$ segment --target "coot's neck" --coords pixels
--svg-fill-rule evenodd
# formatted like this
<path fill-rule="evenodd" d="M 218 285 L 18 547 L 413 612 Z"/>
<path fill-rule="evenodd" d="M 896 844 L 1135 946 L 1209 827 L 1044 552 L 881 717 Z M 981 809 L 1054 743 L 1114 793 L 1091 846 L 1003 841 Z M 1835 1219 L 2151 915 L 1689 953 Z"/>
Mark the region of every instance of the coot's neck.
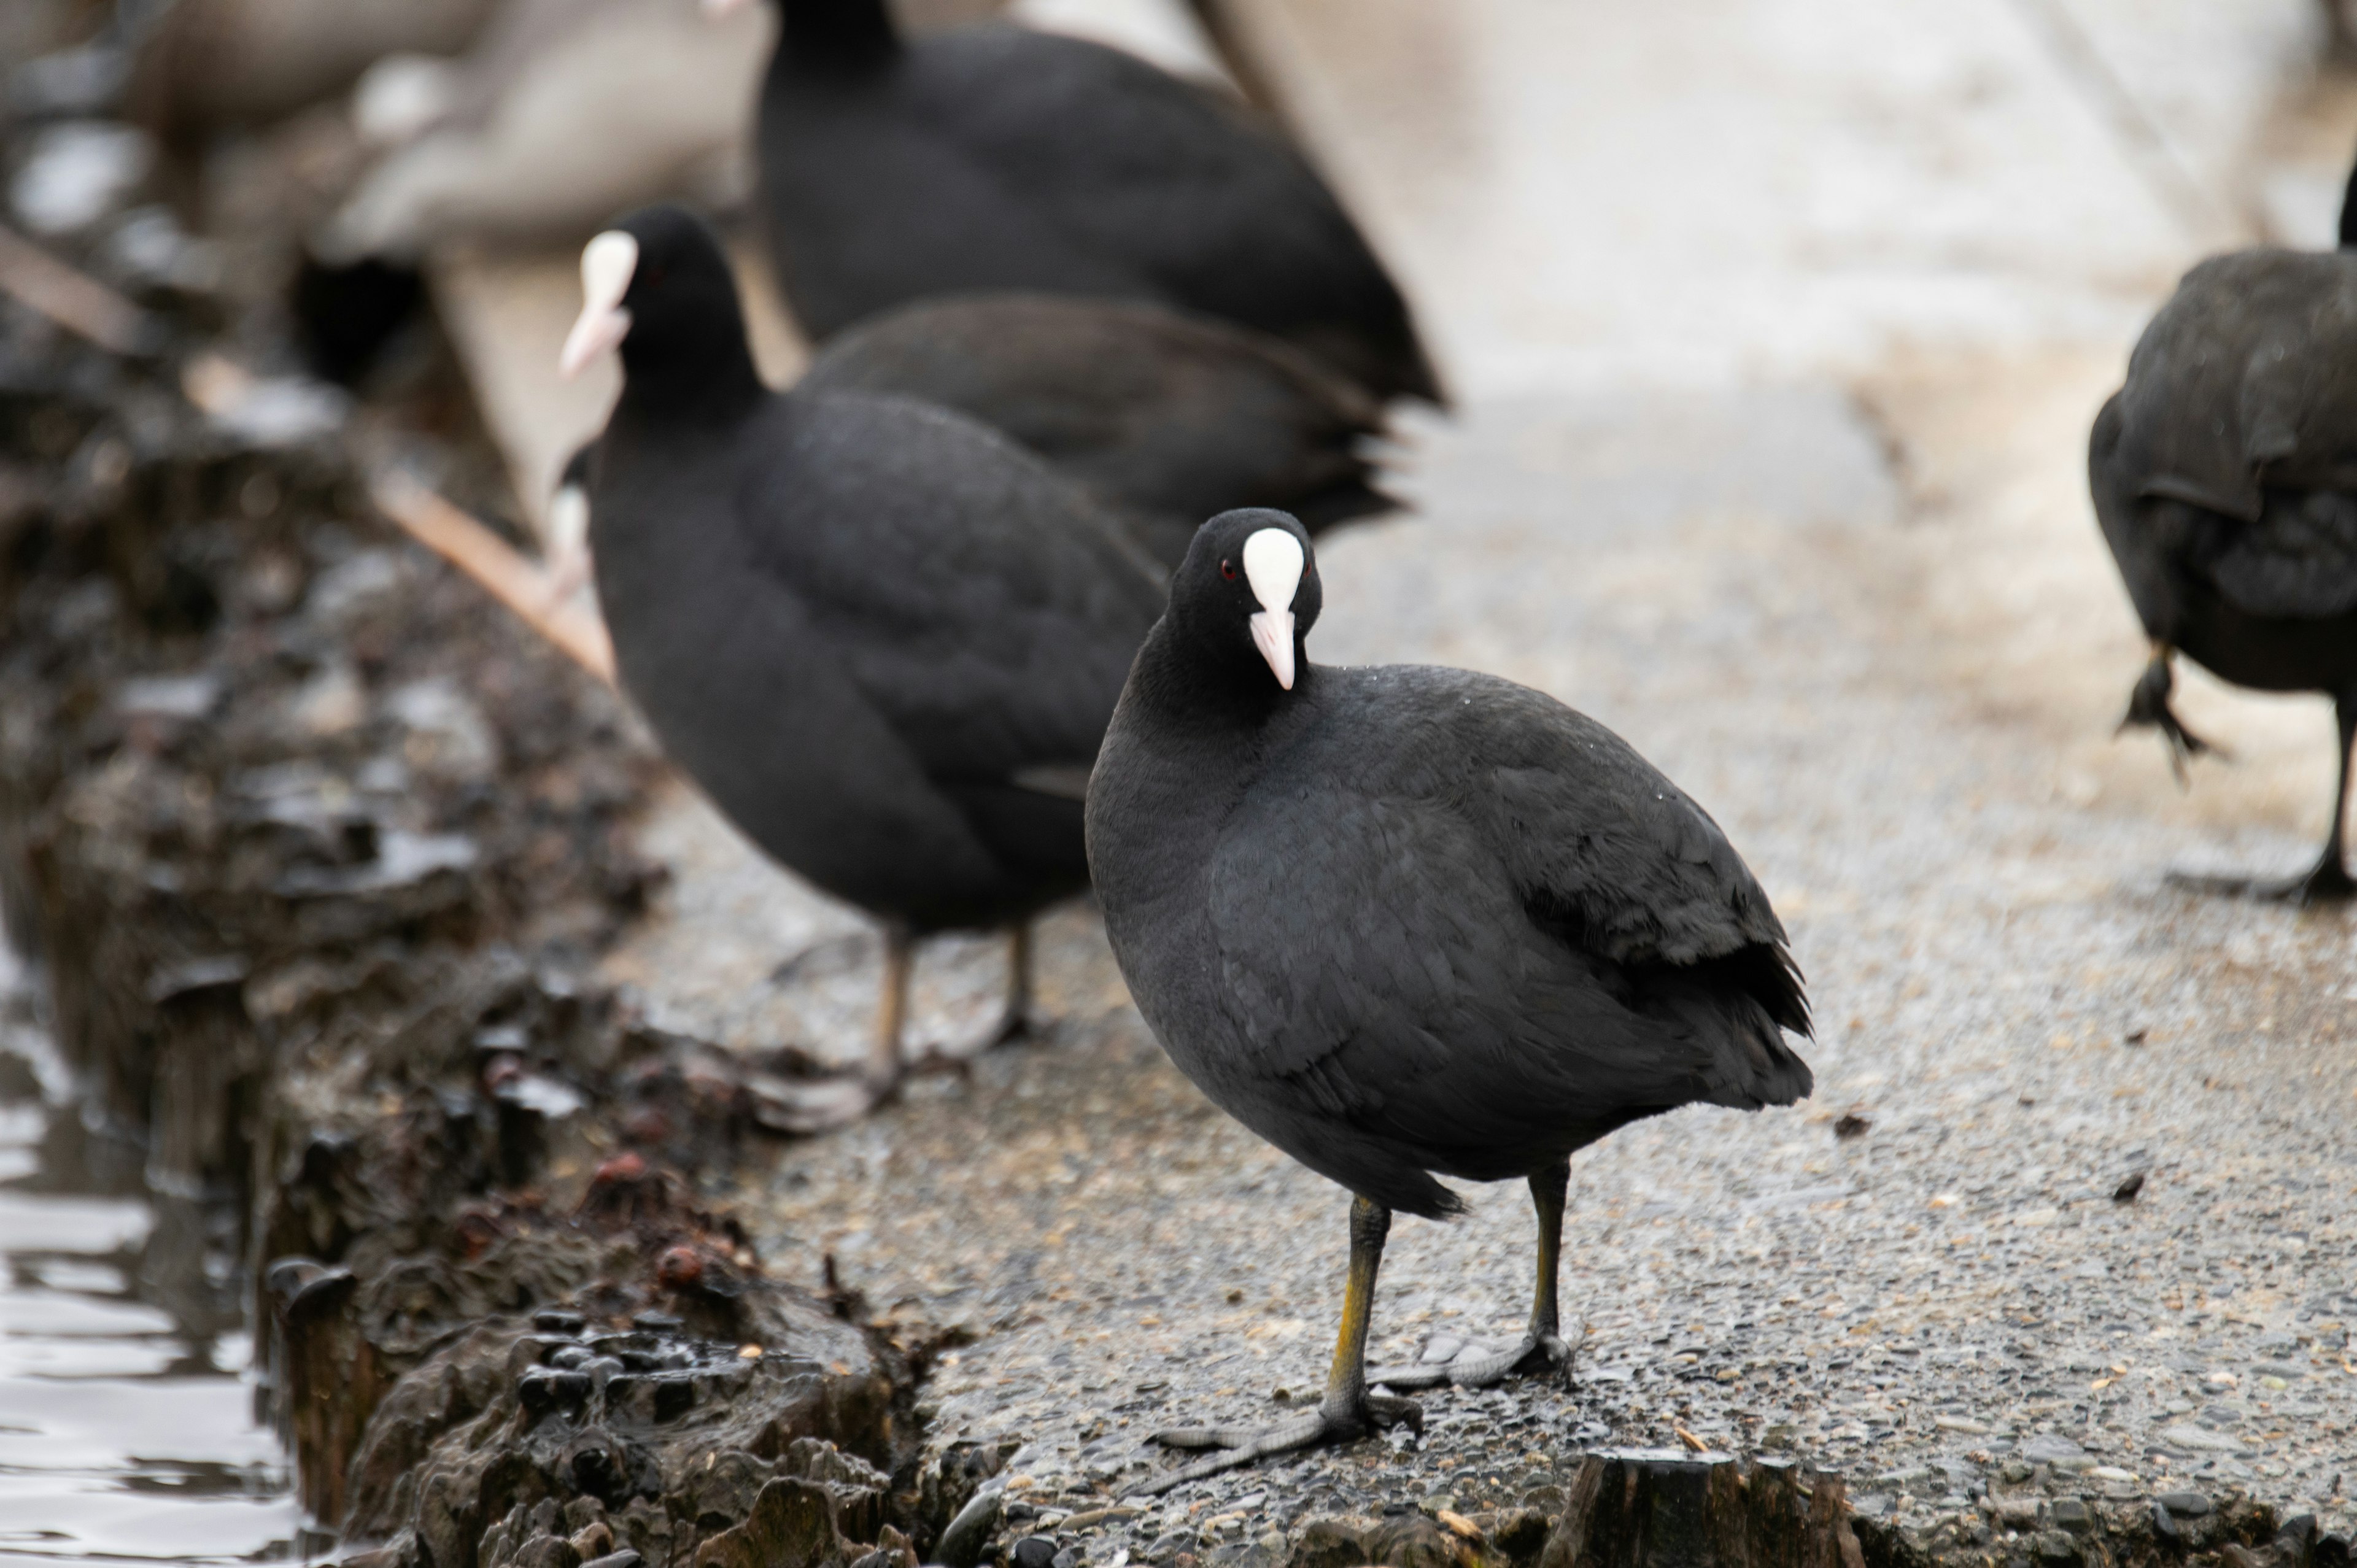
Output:
<path fill-rule="evenodd" d="M 613 414 L 615 424 L 645 428 L 714 428 L 727 425 L 751 413 L 769 394 L 751 360 L 741 315 L 731 300 L 724 312 L 716 302 L 695 319 L 665 323 L 662 330 L 632 330 L 620 347 L 625 385 Z"/>
<path fill-rule="evenodd" d="M 775 58 L 775 68 L 853 68 L 875 65 L 889 59 L 899 50 L 899 37 L 884 0 L 777 0 L 782 31 Z"/>
<path fill-rule="evenodd" d="M 1247 638 L 1230 639 L 1190 636 L 1175 610 L 1156 623 L 1141 650 L 1130 681 L 1135 701 L 1165 723 L 1202 736 L 1245 740 L 1276 723 L 1291 706 L 1308 699 L 1319 675 L 1297 644 L 1295 684 L 1289 692 L 1278 686 L 1265 661 Z"/>

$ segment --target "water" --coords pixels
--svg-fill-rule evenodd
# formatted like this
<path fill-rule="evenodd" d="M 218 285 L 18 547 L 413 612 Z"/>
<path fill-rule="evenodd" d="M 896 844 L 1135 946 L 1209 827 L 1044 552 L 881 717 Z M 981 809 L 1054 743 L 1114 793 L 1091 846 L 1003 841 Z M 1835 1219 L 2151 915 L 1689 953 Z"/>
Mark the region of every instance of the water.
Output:
<path fill-rule="evenodd" d="M 222 1563 L 285 1557 L 301 1523 L 276 1436 L 257 1423 L 225 1238 L 211 1233 L 219 1219 L 146 1192 L 135 1147 L 85 1126 L 13 958 L 0 939 L 0 1568 L 69 1561 Z"/>

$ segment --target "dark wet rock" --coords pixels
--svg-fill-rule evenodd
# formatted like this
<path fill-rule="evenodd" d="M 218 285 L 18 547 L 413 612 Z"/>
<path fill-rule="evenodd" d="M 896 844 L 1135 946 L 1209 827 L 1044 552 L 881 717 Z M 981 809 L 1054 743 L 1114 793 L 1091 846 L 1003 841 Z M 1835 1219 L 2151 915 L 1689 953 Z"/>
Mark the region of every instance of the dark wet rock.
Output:
<path fill-rule="evenodd" d="M 971 1568 L 977 1563 L 1002 1514 L 1005 1504 L 1004 1493 L 997 1487 L 986 1485 L 969 1497 L 956 1510 L 935 1543 L 934 1557 L 947 1568 Z M 1148 1552 L 1148 1561 L 1160 1561 Z"/>
<path fill-rule="evenodd" d="M 2191 1490 L 2175 1490 L 2159 1494 L 2156 1500 L 2168 1509 L 2172 1515 L 2188 1519 L 2204 1517 L 2212 1511 L 2211 1498 L 2200 1492 Z"/>
<path fill-rule="evenodd" d="M 1058 1553 L 1057 1543 L 1052 1536 L 1032 1535 L 1017 1540 L 1011 1550 L 1010 1561 L 1014 1568 L 1052 1568 Z"/>

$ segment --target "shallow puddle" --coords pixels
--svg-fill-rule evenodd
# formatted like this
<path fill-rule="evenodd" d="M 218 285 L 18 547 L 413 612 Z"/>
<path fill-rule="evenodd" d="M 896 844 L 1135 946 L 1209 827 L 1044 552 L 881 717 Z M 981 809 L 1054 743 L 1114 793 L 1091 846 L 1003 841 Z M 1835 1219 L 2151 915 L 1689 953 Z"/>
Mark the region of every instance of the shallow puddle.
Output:
<path fill-rule="evenodd" d="M 117 1562 L 226 1563 L 286 1556 L 301 1523 L 276 1436 L 254 1420 L 246 1334 L 239 1322 L 227 1255 L 199 1210 L 147 1193 L 135 1147 L 87 1128 L 67 1096 L 70 1081 L 41 1032 L 15 958 L 0 944 L 0 1566 L 93 1558 Z"/>

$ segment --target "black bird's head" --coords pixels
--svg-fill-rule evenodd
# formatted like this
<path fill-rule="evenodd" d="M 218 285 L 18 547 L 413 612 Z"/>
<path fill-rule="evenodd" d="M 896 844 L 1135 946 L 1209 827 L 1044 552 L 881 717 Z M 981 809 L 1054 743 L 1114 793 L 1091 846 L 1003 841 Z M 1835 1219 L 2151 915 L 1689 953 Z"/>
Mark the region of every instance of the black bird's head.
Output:
<path fill-rule="evenodd" d="M 1297 519 L 1280 510 L 1254 508 L 1225 511 L 1200 527 L 1171 583 L 1168 615 L 1172 631 L 1200 667 L 1261 690 L 1292 691 L 1307 664 L 1306 638 L 1322 607 L 1322 594 L 1308 532 Z"/>
<path fill-rule="evenodd" d="M 583 308 L 561 351 L 560 368 L 567 376 L 578 373 L 608 351 L 619 349 L 631 391 L 657 392 L 667 400 L 700 407 L 713 391 L 731 395 L 760 390 L 752 368 L 735 279 L 718 240 L 706 224 L 682 207 L 666 204 L 638 209 L 590 241 L 582 254 Z"/>

